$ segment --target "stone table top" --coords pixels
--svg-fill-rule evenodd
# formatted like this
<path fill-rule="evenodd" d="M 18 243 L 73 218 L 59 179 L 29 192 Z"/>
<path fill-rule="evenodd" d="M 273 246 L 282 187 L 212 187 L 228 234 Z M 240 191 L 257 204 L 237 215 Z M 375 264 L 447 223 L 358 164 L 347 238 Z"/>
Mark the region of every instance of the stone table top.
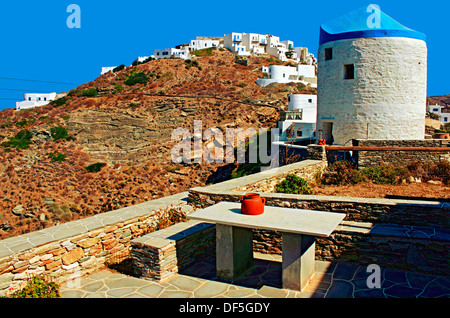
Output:
<path fill-rule="evenodd" d="M 241 203 L 221 202 L 220 203 L 192 213 L 188 215 L 188 218 L 206 222 L 248 228 L 280 231 L 281 232 L 323 237 L 328 237 L 344 218 L 346 215 L 342 213 L 327 212 L 310 210 L 287 208 L 281 207 L 265 206 L 263 214 L 257 215 L 246 215 L 241 212 Z"/>

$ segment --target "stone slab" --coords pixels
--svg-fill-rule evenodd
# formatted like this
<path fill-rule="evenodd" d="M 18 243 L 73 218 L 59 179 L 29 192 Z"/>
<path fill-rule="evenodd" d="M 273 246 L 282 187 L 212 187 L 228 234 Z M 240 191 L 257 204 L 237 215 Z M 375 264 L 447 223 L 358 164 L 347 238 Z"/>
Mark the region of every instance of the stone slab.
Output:
<path fill-rule="evenodd" d="M 221 202 L 207 208 L 191 213 L 187 218 L 206 222 L 247 228 L 258 229 L 273 230 L 288 233 L 292 233 L 323 237 L 329 236 L 344 218 L 345 214 L 341 213 L 327 212 L 299 209 L 295 209 L 279 207 L 265 206 L 265 210 L 263 214 L 257 215 L 246 215 L 241 212 L 240 203 L 225 202 Z"/>

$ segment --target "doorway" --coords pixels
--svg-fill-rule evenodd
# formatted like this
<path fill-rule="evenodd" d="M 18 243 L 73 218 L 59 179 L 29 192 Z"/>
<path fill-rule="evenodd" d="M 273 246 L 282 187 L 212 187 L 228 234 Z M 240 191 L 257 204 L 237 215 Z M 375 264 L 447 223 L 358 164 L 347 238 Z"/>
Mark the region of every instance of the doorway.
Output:
<path fill-rule="evenodd" d="M 322 125 L 322 130 L 323 134 L 322 138 L 325 139 L 327 145 L 332 145 L 334 141 L 333 134 L 333 123 L 331 122 L 323 122 Z"/>

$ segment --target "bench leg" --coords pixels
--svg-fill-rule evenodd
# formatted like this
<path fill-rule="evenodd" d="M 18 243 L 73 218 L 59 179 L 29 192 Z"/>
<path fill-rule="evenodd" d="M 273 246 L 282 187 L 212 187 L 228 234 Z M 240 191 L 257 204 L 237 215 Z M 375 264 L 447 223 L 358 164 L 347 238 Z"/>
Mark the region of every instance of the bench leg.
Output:
<path fill-rule="evenodd" d="M 284 289 L 289 289 L 303 291 L 306 286 L 312 278 L 315 272 L 315 238 L 311 236 L 286 233 L 282 233 L 282 283 Z"/>
<path fill-rule="evenodd" d="M 253 266 L 253 234 L 251 229 L 230 226 L 226 225 L 216 224 L 216 261 L 217 277 L 226 280 L 234 280 L 247 269 Z"/>

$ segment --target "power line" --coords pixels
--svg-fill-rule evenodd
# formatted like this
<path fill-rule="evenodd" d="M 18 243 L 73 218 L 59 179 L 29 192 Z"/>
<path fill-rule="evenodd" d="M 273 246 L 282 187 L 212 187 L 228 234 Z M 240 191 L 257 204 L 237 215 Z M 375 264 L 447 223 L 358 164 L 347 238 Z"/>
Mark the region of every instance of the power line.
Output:
<path fill-rule="evenodd" d="M 46 81 L 39 80 L 27 79 L 12 78 L 6 77 L 0 77 L 0 79 L 10 80 L 23 81 L 33 82 L 48 83 L 56 84 L 73 85 L 78 85 L 75 83 L 60 82 Z"/>
<path fill-rule="evenodd" d="M 0 90 L 9 91 L 17 91 L 34 92 L 40 92 L 44 93 L 49 91 L 38 90 L 24 89 L 16 89 L 4 88 L 0 88 Z"/>

